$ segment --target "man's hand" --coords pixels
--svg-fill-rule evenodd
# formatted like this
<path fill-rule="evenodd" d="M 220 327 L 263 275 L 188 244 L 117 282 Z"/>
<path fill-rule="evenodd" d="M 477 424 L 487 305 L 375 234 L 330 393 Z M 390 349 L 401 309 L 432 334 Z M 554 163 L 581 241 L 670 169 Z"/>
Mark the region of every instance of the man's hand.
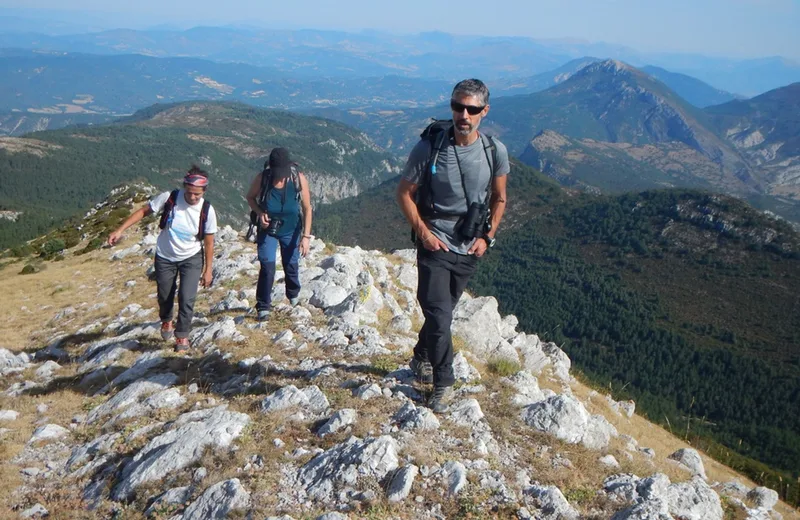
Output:
<path fill-rule="evenodd" d="M 267 213 L 262 211 L 259 215 L 259 223 L 262 228 L 267 228 L 269 224 L 270 220 Z"/>
<path fill-rule="evenodd" d="M 432 232 L 428 231 L 424 239 L 420 240 L 424 248 L 430 251 L 438 251 L 440 250 L 449 251 L 447 245 L 437 237 Z"/>
<path fill-rule="evenodd" d="M 299 251 L 301 256 L 304 257 L 307 255 L 310 249 L 310 239 L 307 237 L 302 237 L 299 246 Z"/>
<path fill-rule="evenodd" d="M 200 284 L 202 287 L 207 288 L 211 287 L 213 278 L 212 270 L 208 269 L 208 270 L 204 269 L 201 275 Z"/>
<path fill-rule="evenodd" d="M 114 246 L 120 240 L 122 236 L 122 232 L 118 230 L 113 232 L 109 235 L 109 236 L 107 240 L 108 245 L 110 246 Z"/>
<path fill-rule="evenodd" d="M 474 254 L 478 258 L 484 255 L 488 248 L 488 244 L 485 238 L 477 238 L 472 245 L 468 251 L 468 254 Z"/>

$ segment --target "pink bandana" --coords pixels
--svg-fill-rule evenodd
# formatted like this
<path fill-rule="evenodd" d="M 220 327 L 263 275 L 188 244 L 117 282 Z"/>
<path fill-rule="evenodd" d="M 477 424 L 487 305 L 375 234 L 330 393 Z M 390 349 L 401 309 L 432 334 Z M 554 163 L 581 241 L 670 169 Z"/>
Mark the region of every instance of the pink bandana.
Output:
<path fill-rule="evenodd" d="M 189 185 L 206 188 L 208 184 L 208 178 L 204 176 L 196 174 L 187 174 L 184 178 L 183 183 Z"/>

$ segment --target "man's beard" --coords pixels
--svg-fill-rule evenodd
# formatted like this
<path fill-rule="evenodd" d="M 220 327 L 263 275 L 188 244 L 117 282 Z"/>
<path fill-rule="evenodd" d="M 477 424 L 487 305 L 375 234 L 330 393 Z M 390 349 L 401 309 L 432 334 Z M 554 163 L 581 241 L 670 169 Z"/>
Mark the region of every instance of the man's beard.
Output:
<path fill-rule="evenodd" d="M 466 121 L 460 121 L 454 124 L 454 128 L 455 132 L 461 135 L 465 136 L 469 135 L 478 128 L 479 124 L 474 125 Z M 464 123 L 468 126 L 460 126 Z"/>

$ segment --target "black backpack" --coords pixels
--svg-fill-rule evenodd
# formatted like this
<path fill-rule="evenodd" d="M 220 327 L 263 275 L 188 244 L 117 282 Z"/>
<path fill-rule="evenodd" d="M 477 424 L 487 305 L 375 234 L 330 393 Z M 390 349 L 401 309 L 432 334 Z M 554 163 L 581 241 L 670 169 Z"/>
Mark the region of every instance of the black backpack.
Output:
<path fill-rule="evenodd" d="M 453 215 L 435 211 L 434 206 L 434 199 L 432 189 L 432 176 L 436 174 L 436 162 L 441 152 L 449 143 L 449 139 L 453 134 L 454 130 L 452 120 L 433 120 L 420 135 L 420 139 L 429 141 L 431 145 L 428 159 L 426 163 L 421 182 L 415 194 L 415 201 L 419 213 L 423 218 L 450 217 L 458 217 L 462 215 Z M 492 182 L 495 174 L 496 156 L 497 147 L 492 136 L 487 136 L 479 132 L 490 169 L 490 179 L 485 203 L 491 199 Z M 412 241 L 416 241 L 416 235 L 412 229 Z M 492 150 L 490 154 L 487 150 Z"/>
<path fill-rule="evenodd" d="M 271 190 L 273 189 L 273 178 L 271 170 L 267 167 L 261 172 L 261 182 L 259 194 L 256 200 L 259 207 L 263 208 Z M 295 187 L 297 201 L 301 201 L 301 191 L 302 187 L 299 175 L 299 170 L 294 163 L 291 167 L 291 179 Z M 252 231 L 254 226 L 258 226 L 258 214 L 254 211 L 250 211 L 250 224 L 251 228 L 248 232 L 248 236 Z M 302 205 L 298 205 L 300 206 L 302 215 Z"/>
<path fill-rule="evenodd" d="M 177 189 L 172 191 L 162 210 L 160 215 L 159 228 L 163 230 L 164 229 L 171 225 L 172 219 L 174 215 L 174 209 L 176 205 L 178 196 L 180 190 Z M 198 232 L 196 237 L 199 241 L 203 241 L 205 234 L 205 227 L 208 217 L 209 209 L 211 205 L 208 200 L 204 200 L 200 214 Z"/>

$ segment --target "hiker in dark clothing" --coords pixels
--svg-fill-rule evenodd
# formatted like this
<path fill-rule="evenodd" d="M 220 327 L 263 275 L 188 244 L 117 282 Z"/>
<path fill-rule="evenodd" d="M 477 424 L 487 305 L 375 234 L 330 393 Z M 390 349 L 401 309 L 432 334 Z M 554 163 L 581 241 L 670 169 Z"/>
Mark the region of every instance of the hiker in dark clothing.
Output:
<path fill-rule="evenodd" d="M 421 140 L 411 152 L 397 191 L 397 200 L 416 237 L 418 276 L 418 299 L 425 318 L 410 366 L 420 382 L 433 383 L 434 389 L 428 404 L 434 412 L 441 413 L 448 409 L 449 390 L 454 383 L 451 326 L 453 311 L 477 265 L 479 259 L 495 242 L 495 236 L 506 206 L 506 183 L 509 166 L 508 154 L 503 144 L 478 132 L 479 125 L 489 110 L 489 90 L 480 80 L 469 79 L 456 84 L 451 96 L 452 122 L 436 122 L 423 132 Z"/>
<path fill-rule="evenodd" d="M 151 213 L 161 213 L 160 225 L 161 231 L 157 239 L 155 259 L 155 269 L 162 337 L 166 340 L 175 337 L 175 351 L 180 352 L 189 349 L 189 337 L 198 283 L 204 287 L 210 287 L 212 283 L 212 265 L 214 249 L 214 235 L 217 231 L 217 220 L 215 210 L 204 198 L 208 183 L 208 174 L 194 165 L 184 178 L 183 189 L 160 193 L 147 204 L 137 210 L 115 231 L 109 235 L 108 244 L 112 246 L 119 241 L 124 231 Z M 177 324 L 173 325 L 174 299 L 177 290 L 179 305 Z M 180 287 L 178 290 L 178 277 L 180 277 Z"/>
<path fill-rule="evenodd" d="M 271 153 L 265 168 L 252 182 L 246 197 L 258 227 L 257 240 L 258 257 L 261 265 L 257 285 L 257 320 L 262 321 L 269 319 L 271 307 L 271 294 L 275 278 L 277 251 L 279 247 L 285 278 L 286 294 L 292 305 L 298 305 L 300 292 L 299 269 L 299 257 L 308 254 L 311 238 L 312 210 L 308 183 L 306 177 L 291 160 L 288 150 L 284 148 L 274 148 Z"/>

